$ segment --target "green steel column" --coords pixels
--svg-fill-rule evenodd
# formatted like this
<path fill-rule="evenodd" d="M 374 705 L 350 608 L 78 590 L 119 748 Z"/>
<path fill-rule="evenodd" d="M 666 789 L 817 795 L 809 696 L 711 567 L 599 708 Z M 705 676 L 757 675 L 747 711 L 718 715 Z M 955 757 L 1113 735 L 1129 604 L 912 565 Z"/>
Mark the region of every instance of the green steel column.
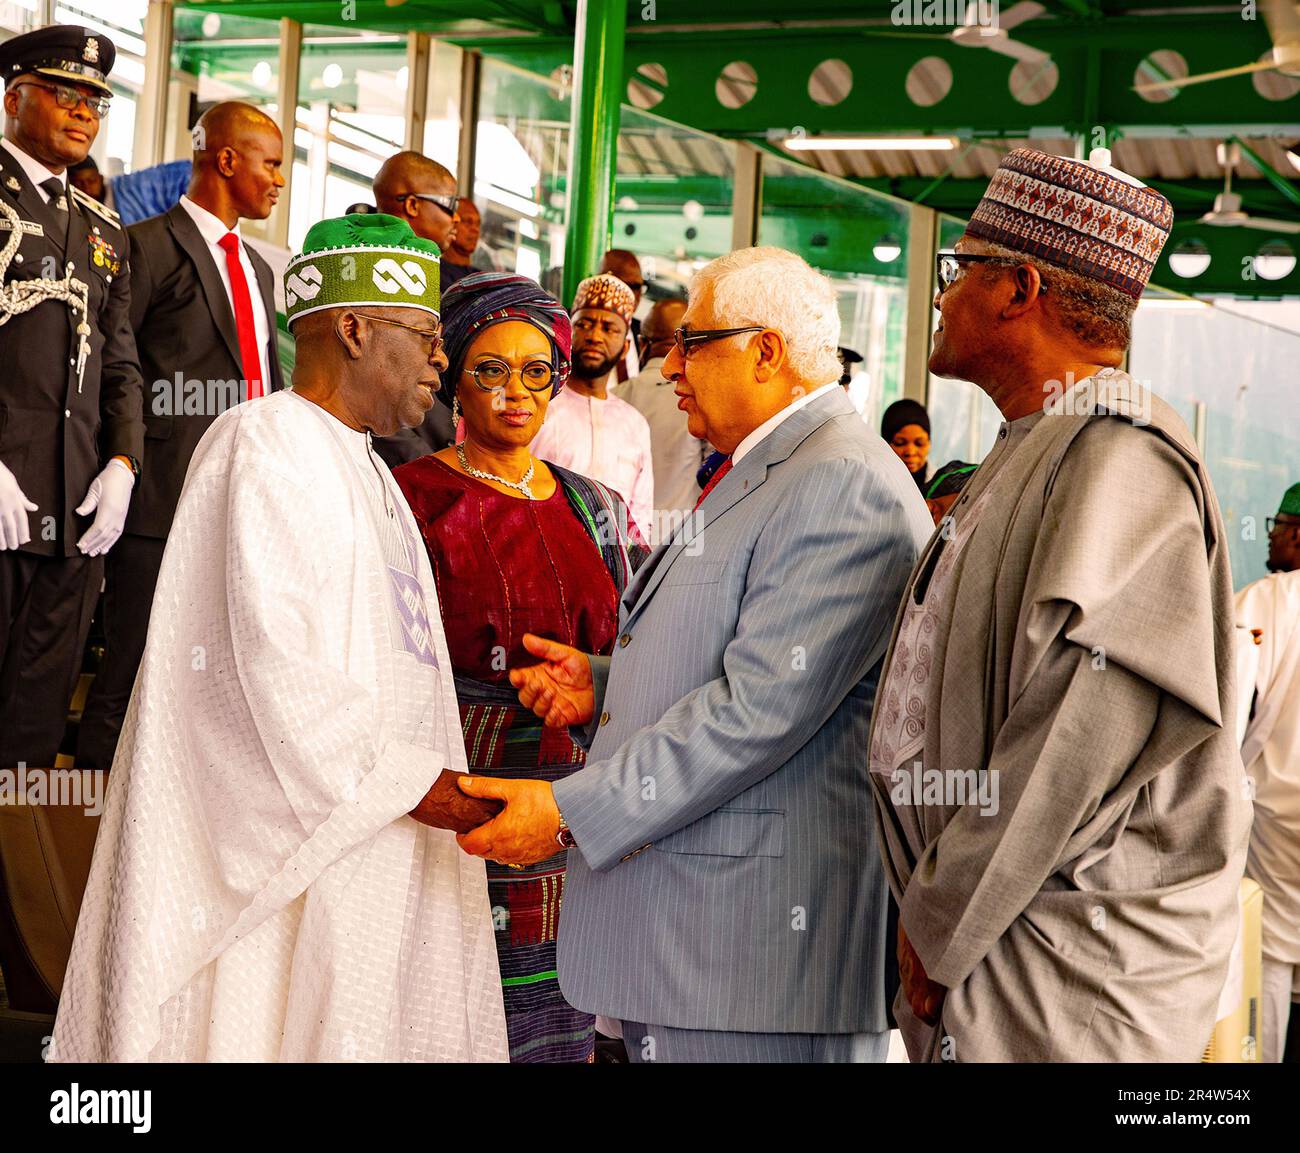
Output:
<path fill-rule="evenodd" d="M 574 95 L 571 112 L 563 303 L 568 308 L 579 281 L 595 271 L 608 244 L 612 228 L 617 143 L 623 75 L 626 0 L 579 0 L 576 22 L 574 60 Z"/>

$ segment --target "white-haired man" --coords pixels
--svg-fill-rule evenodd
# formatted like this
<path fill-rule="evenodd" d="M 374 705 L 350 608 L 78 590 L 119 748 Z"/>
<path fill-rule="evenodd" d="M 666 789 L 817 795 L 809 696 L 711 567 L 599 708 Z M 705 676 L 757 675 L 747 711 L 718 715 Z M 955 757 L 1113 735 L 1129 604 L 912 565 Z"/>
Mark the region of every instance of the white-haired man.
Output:
<path fill-rule="evenodd" d="M 571 847 L 558 948 L 559 983 L 570 1004 L 622 1021 L 630 1058 L 638 1061 L 882 1061 L 887 1047 L 883 994 L 885 886 L 872 832 L 864 743 L 889 625 L 910 569 L 932 528 L 922 500 L 898 458 L 865 427 L 839 385 L 839 324 L 833 286 L 796 256 L 776 248 L 734 251 L 701 270 L 662 373 L 673 381 L 692 433 L 729 455 L 687 523 L 653 553 L 626 590 L 613 657 L 587 656 L 561 643 L 530 637 L 529 648 L 543 663 L 510 673 L 521 701 L 552 725 L 591 725 L 587 766 L 560 783 L 470 777 L 464 791 L 507 802 L 500 816 L 459 839 L 465 850 L 507 863 L 533 862 L 553 854 L 556 840 Z"/>

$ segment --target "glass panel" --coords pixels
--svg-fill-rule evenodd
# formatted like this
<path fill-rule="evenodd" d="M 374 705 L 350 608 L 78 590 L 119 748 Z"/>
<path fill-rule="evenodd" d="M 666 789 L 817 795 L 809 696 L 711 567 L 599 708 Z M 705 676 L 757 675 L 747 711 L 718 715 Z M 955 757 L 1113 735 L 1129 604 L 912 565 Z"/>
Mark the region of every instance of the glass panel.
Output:
<path fill-rule="evenodd" d="M 648 312 L 652 296 L 683 295 L 693 271 L 731 249 L 734 181 L 733 145 L 626 105 L 621 110 L 617 160 L 613 245 L 636 252 L 648 287 L 639 312 Z"/>
<path fill-rule="evenodd" d="M 55 18 L 58 24 L 78 24 L 105 33 L 114 44 L 116 56 L 109 82 L 115 93 L 110 113 L 102 122 L 100 131 L 91 152 L 102 173 L 109 177 L 132 170 L 136 102 L 144 82 L 144 55 L 143 24 L 149 0 L 76 0 L 76 3 L 56 5 Z M 32 11 L 32 27 L 36 26 L 36 13 Z"/>
<path fill-rule="evenodd" d="M 1130 371 L 1176 408 L 1192 428 L 1196 403 L 1206 405 L 1204 457 L 1227 528 L 1234 588 L 1267 576 L 1265 518 L 1275 514 L 1285 488 L 1300 479 L 1300 408 L 1295 401 L 1296 365 L 1300 363 L 1300 301 L 1252 302 L 1227 299 L 1210 307 L 1193 305 L 1185 309 L 1139 305 L 1130 355 Z"/>
<path fill-rule="evenodd" d="M 550 293 L 560 294 L 564 246 L 565 177 L 568 166 L 570 92 L 563 84 L 534 76 L 493 60 L 484 60 L 481 73 L 480 111 L 476 131 L 476 161 L 474 196 L 483 216 L 480 245 L 474 262 L 480 266 L 520 273 L 538 280 Z"/>
<path fill-rule="evenodd" d="M 305 29 L 299 77 L 299 97 L 289 229 L 289 247 L 296 252 L 312 223 L 342 214 L 354 203 L 374 204 L 371 181 L 385 159 L 405 146 L 405 98 L 409 78 L 406 37 L 309 25 Z"/>
<path fill-rule="evenodd" d="M 774 156 L 765 156 L 759 243 L 793 250 L 833 280 L 838 291 L 843 344 L 864 356 L 857 366 L 849 393 L 866 421 L 877 428 L 884 408 L 902 394 L 907 291 L 905 282 L 908 238 L 908 205 Z"/>
<path fill-rule="evenodd" d="M 422 152 L 458 174 L 460 127 L 460 100 L 464 51 L 453 45 L 433 40 L 430 46 L 429 73 Z"/>
<path fill-rule="evenodd" d="M 166 159 L 188 159 L 192 153 L 190 130 L 206 107 L 224 100 L 239 100 L 257 106 L 278 119 L 276 105 L 279 74 L 280 29 L 278 20 L 224 15 L 177 6 L 174 16 L 173 78 L 169 92 Z"/>

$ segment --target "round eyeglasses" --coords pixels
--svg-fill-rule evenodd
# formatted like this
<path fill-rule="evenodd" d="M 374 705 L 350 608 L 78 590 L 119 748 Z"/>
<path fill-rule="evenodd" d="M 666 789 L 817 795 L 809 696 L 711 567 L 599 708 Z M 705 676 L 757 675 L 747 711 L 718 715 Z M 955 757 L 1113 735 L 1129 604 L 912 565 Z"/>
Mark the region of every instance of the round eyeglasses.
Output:
<path fill-rule="evenodd" d="M 474 378 L 476 385 L 485 392 L 501 392 L 506 388 L 515 370 L 503 360 L 493 359 L 484 359 L 471 368 L 462 370 Z M 554 376 L 553 366 L 546 361 L 534 360 L 526 363 L 518 371 L 519 379 L 530 392 L 541 392 L 551 388 Z"/>

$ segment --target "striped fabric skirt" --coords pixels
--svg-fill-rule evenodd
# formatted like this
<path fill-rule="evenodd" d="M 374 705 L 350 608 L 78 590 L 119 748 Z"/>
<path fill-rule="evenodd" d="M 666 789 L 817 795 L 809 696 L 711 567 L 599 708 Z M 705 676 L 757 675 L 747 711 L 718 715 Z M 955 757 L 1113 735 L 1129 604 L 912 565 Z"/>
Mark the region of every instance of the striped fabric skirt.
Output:
<path fill-rule="evenodd" d="M 561 849 L 554 857 L 518 871 L 488 860 L 487 877 L 501 974 L 511 1062 L 523 1063 L 552 1062 L 592 1062 L 594 1053 L 594 1017 L 570 1007 L 559 990 L 556 966 L 556 945 L 567 853 Z M 547 729 L 536 716 L 520 707 L 513 690 L 457 677 L 455 681 L 470 772 L 475 774 L 556 781 L 583 767 L 585 752 L 563 729 Z"/>

